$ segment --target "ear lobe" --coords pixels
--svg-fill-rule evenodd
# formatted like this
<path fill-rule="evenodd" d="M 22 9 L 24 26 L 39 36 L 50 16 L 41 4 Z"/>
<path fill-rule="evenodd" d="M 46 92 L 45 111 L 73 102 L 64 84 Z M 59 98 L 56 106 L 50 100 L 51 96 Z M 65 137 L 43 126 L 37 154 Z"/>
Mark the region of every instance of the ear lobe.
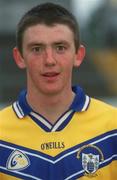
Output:
<path fill-rule="evenodd" d="M 19 68 L 24 69 L 26 67 L 25 64 L 24 60 L 22 56 L 17 47 L 16 46 L 13 50 L 13 56 L 16 63 Z"/>
<path fill-rule="evenodd" d="M 85 47 L 82 45 L 81 45 L 78 50 L 76 55 L 76 59 L 74 63 L 74 65 L 75 67 L 79 67 L 81 63 L 82 63 L 85 56 Z"/>

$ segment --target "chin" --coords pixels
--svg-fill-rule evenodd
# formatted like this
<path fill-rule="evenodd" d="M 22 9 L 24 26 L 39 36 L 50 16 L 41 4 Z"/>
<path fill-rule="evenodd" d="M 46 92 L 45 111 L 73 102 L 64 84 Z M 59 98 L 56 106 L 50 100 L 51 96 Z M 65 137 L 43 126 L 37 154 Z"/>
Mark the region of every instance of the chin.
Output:
<path fill-rule="evenodd" d="M 48 88 L 50 87 L 44 89 L 42 90 L 41 88 L 41 92 L 46 95 L 55 95 L 59 94 L 62 90 L 61 88 L 57 88 L 53 87 L 55 88 Z"/>

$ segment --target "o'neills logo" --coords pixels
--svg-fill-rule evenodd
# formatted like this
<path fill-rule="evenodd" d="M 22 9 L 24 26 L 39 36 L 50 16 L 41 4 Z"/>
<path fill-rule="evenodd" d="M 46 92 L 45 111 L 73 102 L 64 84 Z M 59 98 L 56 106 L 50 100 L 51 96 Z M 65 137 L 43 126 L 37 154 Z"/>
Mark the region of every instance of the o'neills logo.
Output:
<path fill-rule="evenodd" d="M 41 149 L 43 150 L 56 149 L 61 149 L 65 148 L 65 146 L 64 142 L 47 142 L 49 143 L 45 143 L 41 144 Z"/>

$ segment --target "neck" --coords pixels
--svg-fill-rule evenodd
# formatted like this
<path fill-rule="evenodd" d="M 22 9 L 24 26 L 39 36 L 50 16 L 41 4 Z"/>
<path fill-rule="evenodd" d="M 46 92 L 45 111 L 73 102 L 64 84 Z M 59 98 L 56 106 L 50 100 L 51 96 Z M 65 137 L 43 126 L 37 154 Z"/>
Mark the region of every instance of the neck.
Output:
<path fill-rule="evenodd" d="M 62 114 L 68 109 L 72 102 L 75 95 L 72 91 L 73 90 L 68 91 L 68 89 L 66 94 L 66 92 L 62 93 L 64 92 L 54 95 L 50 95 L 50 96 L 43 94 L 45 95 L 38 93 L 34 93 L 27 91 L 27 100 L 29 104 L 35 112 L 37 112 L 44 116 L 49 121 L 53 124 L 54 124 L 61 115 Z"/>

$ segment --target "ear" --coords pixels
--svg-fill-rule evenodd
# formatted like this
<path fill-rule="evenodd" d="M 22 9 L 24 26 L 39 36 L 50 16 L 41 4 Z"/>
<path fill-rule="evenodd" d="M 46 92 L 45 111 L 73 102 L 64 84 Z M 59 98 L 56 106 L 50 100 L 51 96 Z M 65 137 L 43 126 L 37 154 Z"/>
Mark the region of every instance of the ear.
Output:
<path fill-rule="evenodd" d="M 76 58 L 74 62 L 74 66 L 77 67 L 79 67 L 81 63 L 82 63 L 85 56 L 85 47 L 82 45 L 81 44 L 76 54 Z"/>
<path fill-rule="evenodd" d="M 26 67 L 24 59 L 19 51 L 17 47 L 16 46 L 13 50 L 13 56 L 16 63 L 19 68 L 24 69 Z"/>

